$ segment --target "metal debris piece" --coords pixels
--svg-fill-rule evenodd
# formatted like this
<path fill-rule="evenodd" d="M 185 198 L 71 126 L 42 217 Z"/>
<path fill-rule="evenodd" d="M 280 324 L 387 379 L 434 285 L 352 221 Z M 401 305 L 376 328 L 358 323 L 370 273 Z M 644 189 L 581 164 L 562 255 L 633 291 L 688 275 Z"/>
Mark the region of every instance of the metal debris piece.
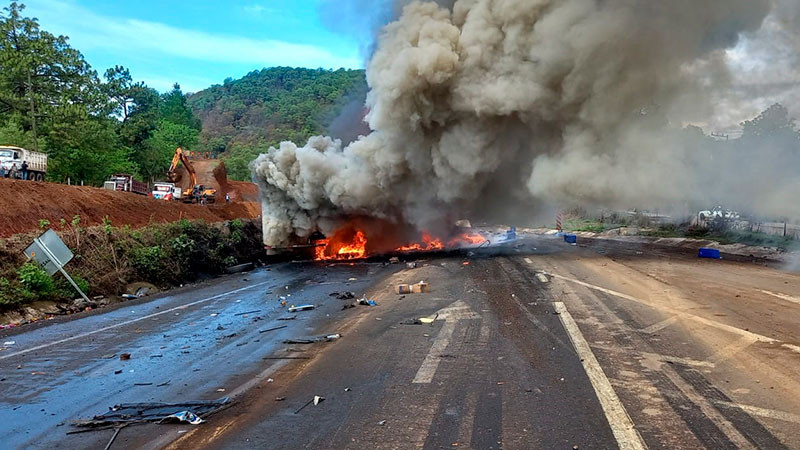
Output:
<path fill-rule="evenodd" d="M 234 314 L 234 316 L 239 316 L 256 313 L 261 311 L 260 309 L 258 310 L 256 310 L 244 312 Z"/>
<path fill-rule="evenodd" d="M 131 356 L 131 354 L 129 353 L 123 353 L 121 354 L 120 355 L 120 360 L 130 360 Z"/>
<path fill-rule="evenodd" d="M 306 305 L 293 306 L 288 309 L 288 312 L 292 313 L 300 311 L 308 310 L 312 310 L 316 307 L 315 306 L 310 304 L 306 304 Z"/>
<path fill-rule="evenodd" d="M 278 318 L 277 320 L 283 321 L 294 320 L 298 317 L 295 316 L 289 316 L 291 317 L 286 317 Z"/>
<path fill-rule="evenodd" d="M 162 423 L 174 421 L 196 424 L 202 422 L 204 418 L 224 407 L 231 400 L 227 397 L 212 401 L 196 401 L 177 403 L 139 403 L 119 404 L 112 407 L 106 413 L 94 416 L 92 419 L 75 421 L 73 424 L 78 427 L 100 427 L 109 425 L 147 422 L 156 423 Z"/>
<path fill-rule="evenodd" d="M 263 333 L 280 329 L 285 328 L 289 325 L 282 325 L 284 326 L 280 326 L 267 329 L 263 330 L 260 330 L 259 333 Z"/>
<path fill-rule="evenodd" d="M 284 344 L 310 344 L 320 342 L 326 342 L 335 340 L 340 338 L 342 336 L 337 333 L 336 334 L 332 334 L 317 336 L 306 338 L 292 339 L 288 339 L 283 341 Z"/>

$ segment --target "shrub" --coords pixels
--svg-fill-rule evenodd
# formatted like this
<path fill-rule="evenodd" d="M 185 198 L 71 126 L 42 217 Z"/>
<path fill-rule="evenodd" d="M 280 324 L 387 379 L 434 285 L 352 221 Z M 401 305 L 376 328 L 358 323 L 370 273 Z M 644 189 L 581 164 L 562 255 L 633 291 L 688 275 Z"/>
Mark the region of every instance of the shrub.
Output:
<path fill-rule="evenodd" d="M 131 263 L 136 270 L 146 279 L 158 282 L 166 280 L 165 274 L 164 253 L 161 247 L 157 245 L 153 246 L 137 247 L 131 250 Z"/>
<path fill-rule="evenodd" d="M 48 273 L 37 264 L 33 262 L 26 262 L 18 271 L 18 277 L 23 287 L 35 298 L 42 298 L 52 294 L 56 291 L 55 283 Z"/>

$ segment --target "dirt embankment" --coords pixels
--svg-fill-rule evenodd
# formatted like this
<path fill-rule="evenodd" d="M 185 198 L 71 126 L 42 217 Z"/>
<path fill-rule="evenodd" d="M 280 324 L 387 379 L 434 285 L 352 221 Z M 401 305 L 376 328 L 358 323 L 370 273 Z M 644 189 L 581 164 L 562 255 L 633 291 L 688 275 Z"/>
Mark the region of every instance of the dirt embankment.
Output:
<path fill-rule="evenodd" d="M 8 237 L 18 233 L 37 231 L 40 227 L 40 220 L 45 219 L 57 228 L 61 219 L 70 222 L 77 214 L 80 218 L 82 227 L 101 224 L 106 216 L 114 226 L 129 225 L 134 228 L 154 223 L 172 222 L 183 219 L 201 219 L 211 223 L 238 218 L 256 218 L 262 213 L 260 203 L 253 201 L 237 201 L 227 204 L 223 201 L 215 205 L 202 206 L 171 201 L 163 201 L 132 193 L 111 191 L 93 187 L 69 186 L 61 184 L 0 179 L 0 237 Z M 237 181 L 236 185 L 237 192 L 247 192 L 237 198 L 252 199 L 250 186 L 241 186 Z"/>

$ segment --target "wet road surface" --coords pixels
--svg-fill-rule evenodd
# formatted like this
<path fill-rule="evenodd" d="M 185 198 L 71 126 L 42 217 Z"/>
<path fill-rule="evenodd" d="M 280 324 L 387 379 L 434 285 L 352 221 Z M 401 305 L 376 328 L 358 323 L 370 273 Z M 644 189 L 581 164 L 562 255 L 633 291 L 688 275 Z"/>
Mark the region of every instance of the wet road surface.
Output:
<path fill-rule="evenodd" d="M 646 247 L 611 245 L 568 246 L 556 240 L 538 237 L 524 240 L 501 255 L 439 256 L 418 260 L 415 268 L 377 263 L 349 265 L 287 265 L 230 278 L 153 301 L 29 331 L 5 339 L 17 339 L 13 349 L 0 352 L 3 408 L 0 436 L 13 447 L 103 448 L 112 430 L 66 437 L 69 419 L 88 417 L 122 401 L 180 401 L 235 396 L 235 403 L 200 425 L 150 425 L 124 428 L 113 448 L 506 448 L 800 448 L 800 326 L 800 276 L 753 264 L 701 260 Z M 277 302 L 282 289 L 292 294 L 289 303 L 316 303 L 323 306 L 284 323 L 276 319 L 287 315 Z M 346 302 L 328 296 L 329 291 L 363 291 L 379 305 L 341 309 Z M 284 338 L 341 332 L 341 340 L 316 344 L 281 344 Z M 430 282 L 430 293 L 400 296 L 394 293 L 396 283 Z M 405 324 L 420 317 L 436 317 L 432 324 Z M 131 361 L 101 357 L 130 351 Z M 315 395 L 326 398 L 318 405 L 305 406 Z M 261 333 L 257 332 L 287 323 L 289 328 Z M 261 359 L 285 355 L 300 359 Z"/>
<path fill-rule="evenodd" d="M 327 314 L 338 313 L 340 305 L 327 294 L 334 290 L 361 291 L 368 280 L 378 279 L 385 270 L 379 265 L 342 265 L 284 264 L 206 283 L 201 287 L 167 295 L 157 299 L 93 314 L 4 336 L 2 342 L 15 341 L 0 353 L 0 440 L 3 448 L 103 448 L 113 431 L 104 431 L 67 435 L 73 420 L 90 418 L 116 404 L 136 402 L 174 402 L 217 399 L 244 391 L 254 380 L 265 379 L 287 360 L 261 360 L 284 348 L 279 345 L 282 339 L 308 335 L 328 319 Z M 121 432 L 115 445 L 169 442 L 182 427 L 146 426 Z M 321 305 L 316 310 L 287 314 L 287 306 L 305 303 Z M 119 355 L 130 352 L 130 360 L 121 361 Z M 296 316 L 295 320 L 280 322 L 277 318 Z M 280 304 L 280 295 L 288 301 L 286 308 Z M 286 328 L 258 333 L 284 324 Z"/>

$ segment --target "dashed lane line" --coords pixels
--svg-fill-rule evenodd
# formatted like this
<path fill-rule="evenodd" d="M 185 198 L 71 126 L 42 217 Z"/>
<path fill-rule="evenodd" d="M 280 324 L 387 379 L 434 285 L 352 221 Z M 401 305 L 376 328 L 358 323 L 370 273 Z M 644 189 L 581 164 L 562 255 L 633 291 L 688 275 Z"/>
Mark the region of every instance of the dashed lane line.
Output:
<path fill-rule="evenodd" d="M 189 307 L 218 299 L 233 294 L 274 282 L 268 281 L 255 284 L 192 302 L 178 306 L 162 311 L 122 322 L 111 325 L 94 330 L 36 346 L 12 353 L 0 356 L 0 360 L 7 359 L 34 351 L 41 350 L 50 347 L 86 337 L 134 323 L 144 320 L 159 316 Z"/>
<path fill-rule="evenodd" d="M 555 302 L 554 307 L 580 359 L 604 412 L 613 434 L 621 450 L 647 449 L 647 448 L 631 419 L 615 392 L 588 344 L 574 320 L 562 302 Z"/>

